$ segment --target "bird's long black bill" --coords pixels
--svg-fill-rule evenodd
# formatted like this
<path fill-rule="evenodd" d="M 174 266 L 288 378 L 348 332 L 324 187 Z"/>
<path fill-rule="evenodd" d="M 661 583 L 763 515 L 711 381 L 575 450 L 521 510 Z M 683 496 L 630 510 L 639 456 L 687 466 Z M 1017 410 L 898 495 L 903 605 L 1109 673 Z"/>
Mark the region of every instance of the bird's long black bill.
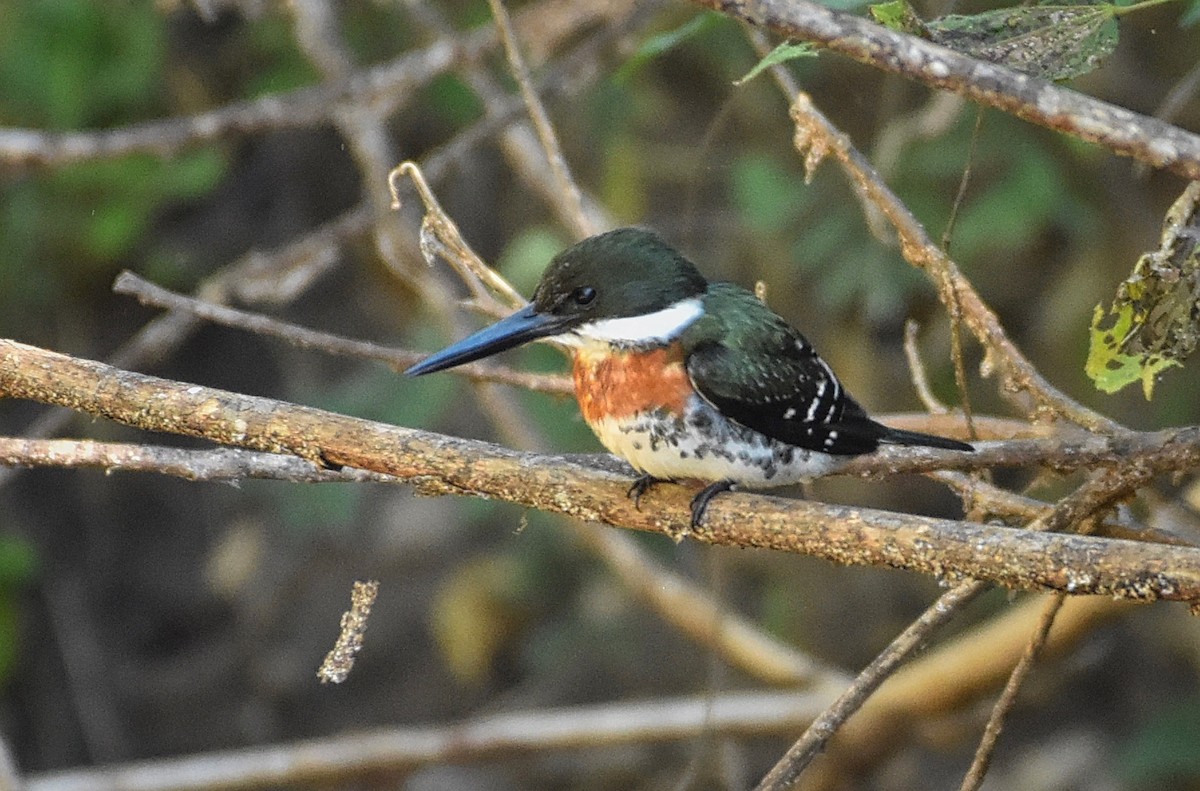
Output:
<path fill-rule="evenodd" d="M 532 304 L 520 311 L 481 330 L 412 366 L 405 371 L 405 375 L 416 376 L 448 369 L 484 358 L 534 340 L 559 334 L 565 326 L 562 317 L 537 313 Z"/>

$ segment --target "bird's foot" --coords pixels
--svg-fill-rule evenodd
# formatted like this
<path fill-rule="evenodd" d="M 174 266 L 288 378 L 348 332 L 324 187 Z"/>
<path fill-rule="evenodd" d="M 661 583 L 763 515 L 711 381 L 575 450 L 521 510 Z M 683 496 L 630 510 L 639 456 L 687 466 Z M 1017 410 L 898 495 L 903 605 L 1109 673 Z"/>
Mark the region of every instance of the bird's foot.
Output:
<path fill-rule="evenodd" d="M 661 479 L 649 474 L 642 473 L 629 488 L 627 492 L 627 497 L 633 499 L 636 509 L 640 510 L 640 499 L 651 488 L 658 483 L 664 482 L 665 479 Z"/>
<path fill-rule="evenodd" d="M 721 480 L 708 485 L 697 494 L 691 501 L 691 529 L 698 528 L 711 499 L 721 493 L 735 489 L 735 482 L 728 480 Z"/>

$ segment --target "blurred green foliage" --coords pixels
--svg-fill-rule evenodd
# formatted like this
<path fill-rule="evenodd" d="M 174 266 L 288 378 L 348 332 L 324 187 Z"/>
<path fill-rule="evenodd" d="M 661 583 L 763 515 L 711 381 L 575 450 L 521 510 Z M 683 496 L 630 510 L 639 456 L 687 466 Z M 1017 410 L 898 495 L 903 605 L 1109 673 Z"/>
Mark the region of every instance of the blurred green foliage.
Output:
<path fill-rule="evenodd" d="M 1189 27 L 1200 23 L 1200 0 L 1192 0 L 1186 5 L 1184 13 L 1181 16 L 1179 21 L 1180 27 Z"/>
<path fill-rule="evenodd" d="M 31 583 L 38 572 L 38 561 L 35 549 L 28 541 L 8 535 L 0 534 L 0 684 L 8 680 L 18 656 L 18 647 L 22 644 L 20 632 L 21 627 L 20 618 L 23 588 Z"/>
<path fill-rule="evenodd" d="M 1134 788 L 1194 788 L 1200 781 L 1200 698 L 1192 696 L 1166 706 L 1149 722 L 1145 724 L 1122 750 L 1117 759 L 1124 781 Z"/>
<path fill-rule="evenodd" d="M 94 276 L 110 277 L 154 222 L 156 211 L 168 202 L 196 198 L 209 193 L 224 172 L 224 158 L 213 148 L 192 151 L 167 161 L 143 155 L 79 163 L 47 170 L 29 170 L 6 176 L 0 184 L 0 291 L 0 332 L 14 333 L 20 325 L 20 312 L 47 310 L 82 283 L 95 283 Z M 46 130 L 102 128 L 156 116 L 167 107 L 163 82 L 166 51 L 165 18 L 148 2 L 108 5 L 79 0 L 51 0 L 31 3 L 0 4 L 0 123 Z"/>

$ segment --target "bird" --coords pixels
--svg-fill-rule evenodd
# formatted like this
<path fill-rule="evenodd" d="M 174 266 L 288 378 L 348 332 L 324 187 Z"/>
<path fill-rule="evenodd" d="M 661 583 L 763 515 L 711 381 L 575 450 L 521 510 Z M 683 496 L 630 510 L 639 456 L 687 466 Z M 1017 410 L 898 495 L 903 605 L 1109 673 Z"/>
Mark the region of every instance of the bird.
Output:
<path fill-rule="evenodd" d="M 949 438 L 888 427 L 870 418 L 805 336 L 751 292 L 731 282 L 708 281 L 690 260 L 651 230 L 627 226 L 589 237 L 553 256 L 526 307 L 407 368 L 406 375 L 417 376 L 453 368 L 534 341 L 550 341 L 567 348 L 573 357 L 573 385 L 583 419 L 609 451 L 627 461 L 638 474 L 628 493 L 636 505 L 653 485 L 667 481 L 694 481 L 706 484 L 691 501 L 691 526 L 698 527 L 713 496 L 732 489 L 760 489 L 808 481 L 836 470 L 851 458 L 876 451 L 882 445 L 920 446 L 969 453 L 974 446 Z"/>

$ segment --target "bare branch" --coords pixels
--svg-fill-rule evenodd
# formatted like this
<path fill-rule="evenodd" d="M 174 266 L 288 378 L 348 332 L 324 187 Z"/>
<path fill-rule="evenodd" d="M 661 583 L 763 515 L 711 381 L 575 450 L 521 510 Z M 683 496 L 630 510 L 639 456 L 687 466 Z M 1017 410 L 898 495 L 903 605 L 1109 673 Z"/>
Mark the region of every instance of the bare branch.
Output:
<path fill-rule="evenodd" d="M 1030 122 L 1096 143 L 1119 155 L 1129 156 L 1154 167 L 1166 169 L 1192 180 L 1200 180 L 1200 137 L 1163 122 L 1104 102 L 1059 85 L 994 64 L 974 59 L 923 39 L 893 31 L 868 20 L 805 0 L 695 0 L 696 3 L 760 26 L 788 38 L 812 42 L 876 68 L 957 93 L 979 103 L 1002 110 Z"/>
<path fill-rule="evenodd" d="M 586 237 L 601 230 L 593 226 L 583 204 L 582 193 L 572 176 L 552 125 L 533 85 L 508 14 L 501 0 L 488 0 L 506 54 L 511 72 L 517 83 L 545 156 L 555 180 L 561 200 L 567 204 L 567 216 L 571 218 L 574 232 L 580 237 Z"/>
<path fill-rule="evenodd" d="M 326 469 L 294 456 L 223 447 L 206 450 L 194 450 L 159 446 L 63 439 L 35 439 L 0 437 L 0 466 L 71 469 L 90 468 L 106 471 L 146 472 L 172 476 L 194 481 L 237 481 L 251 479 L 283 480 L 300 483 L 351 482 L 397 482 L 393 476 L 351 468 L 336 470 Z"/>
<path fill-rule="evenodd" d="M 449 725 L 420 728 L 386 728 L 365 730 L 339 737 L 274 746 L 139 762 L 100 768 L 28 776 L 24 791 L 210 791 L 214 789 L 258 789 L 269 786 L 298 786 L 400 770 L 430 763 L 478 759 L 517 752 L 594 747 L 686 739 L 709 733 L 752 736 L 794 729 L 808 722 L 828 699 L 826 692 L 750 692 L 649 701 L 495 714 Z"/>
<path fill-rule="evenodd" d="M 193 116 L 148 122 L 111 130 L 57 133 L 27 129 L 0 128 L 0 159 L 19 164 L 32 163 L 55 165 L 117 157 L 133 153 L 148 153 L 166 157 L 187 146 L 236 133 L 247 133 L 269 128 L 302 127 L 322 122 L 347 104 L 372 107 L 383 113 L 420 87 L 458 63 L 482 56 L 497 43 L 493 31 L 484 29 L 455 39 L 444 39 L 427 47 L 339 80 L 235 104 Z"/>
<path fill-rule="evenodd" d="M 921 654 L 899 670 L 865 704 L 857 716 L 845 723 L 829 746 L 828 756 L 835 766 L 843 761 L 856 766 L 876 760 L 891 747 L 910 743 L 917 724 L 962 710 L 1004 683 L 1028 643 L 1028 634 L 1036 628 L 1044 610 L 1044 599 L 1035 595 L 1006 608 L 998 615 Z M 1047 656 L 1062 655 L 1101 625 L 1132 612 L 1131 603 L 1098 597 L 1068 597 L 1045 647 Z"/>
<path fill-rule="evenodd" d="M 58 404 L 149 430 L 184 434 L 267 452 L 290 453 L 330 467 L 353 466 L 407 479 L 427 494 L 467 494 L 491 497 L 592 521 L 679 536 L 689 534 L 691 492 L 680 486 L 661 486 L 643 498 L 644 511 L 627 498 L 628 477 L 560 457 L 518 453 L 497 446 L 377 423 L 265 399 L 150 377 L 0 339 L 0 395 Z M 816 555 L 841 564 L 894 566 L 936 576 L 942 579 L 973 578 L 1021 589 L 1054 589 L 1076 594 L 1099 594 L 1132 599 L 1200 601 L 1200 549 L 1079 536 L 1053 535 L 851 507 L 742 494 L 716 499 L 694 537 L 706 543 L 761 547 Z M 1104 502 L 1101 489 L 1113 495 L 1157 472 L 1180 471 L 1200 464 L 1200 428 L 1184 428 L 1171 433 L 1160 445 L 1127 458 L 1128 476 L 1098 484 L 1070 506 L 1080 515 Z"/>

